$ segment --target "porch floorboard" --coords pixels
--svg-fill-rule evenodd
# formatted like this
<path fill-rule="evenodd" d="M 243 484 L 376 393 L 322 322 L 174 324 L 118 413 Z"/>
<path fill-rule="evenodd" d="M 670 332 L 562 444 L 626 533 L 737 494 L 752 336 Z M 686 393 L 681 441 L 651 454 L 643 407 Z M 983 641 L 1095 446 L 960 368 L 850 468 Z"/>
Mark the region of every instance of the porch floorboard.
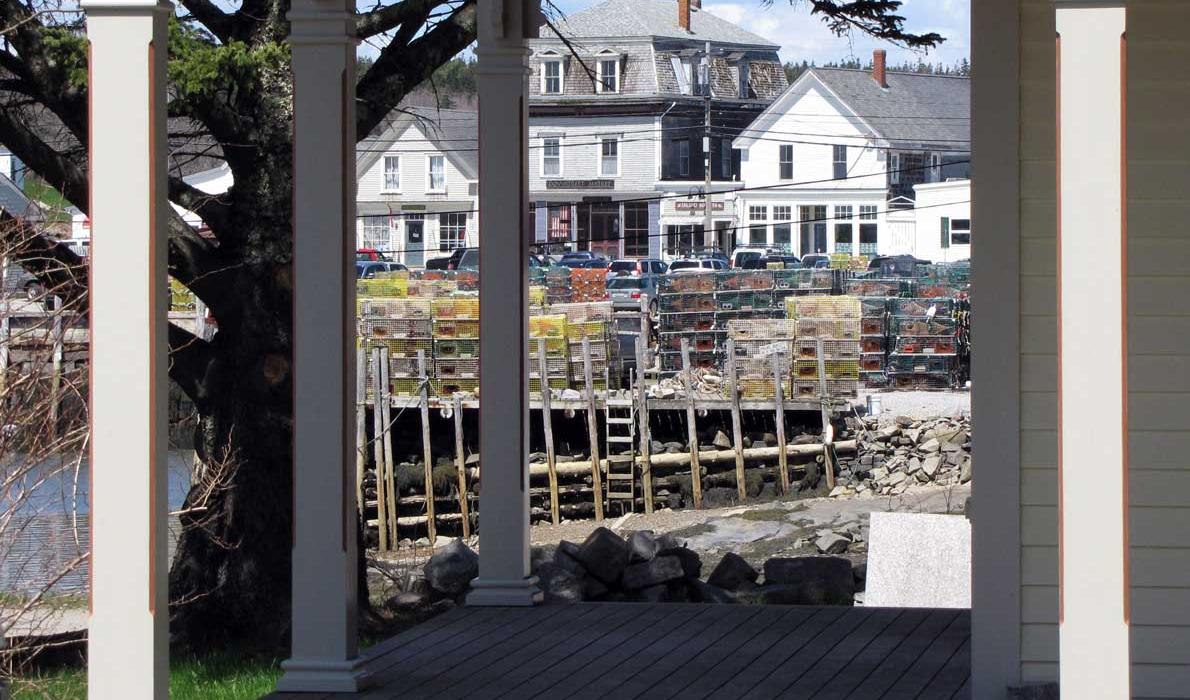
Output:
<path fill-rule="evenodd" d="M 951 610 L 672 604 L 586 603 L 528 608 L 458 608 L 411 629 L 366 651 L 366 665 L 375 682 L 359 694 L 273 693 L 266 700 L 412 700 L 417 698 L 518 699 L 674 698 L 757 699 L 772 698 L 970 700 L 970 611 Z"/>

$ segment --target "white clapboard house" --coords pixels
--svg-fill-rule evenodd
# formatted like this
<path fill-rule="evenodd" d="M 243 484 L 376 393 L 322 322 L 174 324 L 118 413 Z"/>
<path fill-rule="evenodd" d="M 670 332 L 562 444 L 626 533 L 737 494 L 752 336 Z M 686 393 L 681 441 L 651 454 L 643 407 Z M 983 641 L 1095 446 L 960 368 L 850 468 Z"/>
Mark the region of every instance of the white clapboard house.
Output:
<path fill-rule="evenodd" d="M 941 251 L 940 221 L 917 226 L 916 198 L 923 194 L 950 202 L 948 182 L 969 179 L 970 82 L 968 78 L 887 71 L 884 50 L 875 51 L 871 70 L 810 67 L 733 142 L 741 154 L 740 173 L 745 186 L 734 198 L 743 243 L 777 246 L 801 255 L 812 253 L 891 254 Z M 951 211 L 944 216 L 967 223 L 966 236 L 955 237 L 944 258 L 969 257 L 970 215 L 964 211 Z M 918 236 L 932 236 L 930 246 L 916 242 Z M 937 184 L 948 192 L 940 195 L 928 188 Z"/>
<path fill-rule="evenodd" d="M 359 247 L 378 250 L 411 267 L 420 267 L 429 259 L 450 254 L 455 248 L 478 245 L 477 187 L 478 169 L 477 114 L 473 111 L 416 107 L 398 109 L 357 146 L 357 235 Z"/>

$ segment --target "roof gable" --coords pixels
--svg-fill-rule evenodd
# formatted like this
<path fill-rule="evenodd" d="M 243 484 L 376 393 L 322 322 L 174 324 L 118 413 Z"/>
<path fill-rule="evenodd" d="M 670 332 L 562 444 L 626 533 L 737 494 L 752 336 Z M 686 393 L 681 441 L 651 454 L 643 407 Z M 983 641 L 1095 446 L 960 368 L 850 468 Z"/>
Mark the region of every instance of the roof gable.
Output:
<path fill-rule="evenodd" d="M 763 136 L 765 132 L 773 128 L 782 117 L 790 112 L 798 102 L 812 91 L 820 93 L 838 114 L 848 119 L 857 130 L 864 134 L 874 138 L 881 137 L 876 129 L 851 107 L 812 71 L 806 71 L 761 113 L 749 128 L 745 134 L 735 139 L 734 144 L 736 148 L 749 148 Z"/>
<path fill-rule="evenodd" d="M 696 42 L 710 41 L 722 44 L 735 44 L 778 49 L 779 45 L 699 8 L 691 8 L 690 32 L 683 29 L 677 24 L 678 6 L 674 0 L 606 0 L 601 3 L 577 13 L 559 19 L 553 23 L 562 35 L 568 39 L 599 38 L 634 38 L 655 37 L 690 40 Z M 540 37 L 558 40 L 558 35 L 548 26 L 543 26 L 540 33 Z"/>
<path fill-rule="evenodd" d="M 410 107 L 393 111 L 385 122 L 357 146 L 357 178 L 361 176 L 377 162 L 408 129 L 415 128 L 469 180 L 478 180 L 478 112 L 463 110 L 439 109 L 429 107 Z"/>
<path fill-rule="evenodd" d="M 813 74 L 856 114 L 873 127 L 880 137 L 895 143 L 952 146 L 957 150 L 968 150 L 970 136 L 970 79 L 963 77 L 897 72 L 886 72 L 887 88 L 882 88 L 873 80 L 869 71 L 856 69 L 812 68 L 807 72 Z"/>

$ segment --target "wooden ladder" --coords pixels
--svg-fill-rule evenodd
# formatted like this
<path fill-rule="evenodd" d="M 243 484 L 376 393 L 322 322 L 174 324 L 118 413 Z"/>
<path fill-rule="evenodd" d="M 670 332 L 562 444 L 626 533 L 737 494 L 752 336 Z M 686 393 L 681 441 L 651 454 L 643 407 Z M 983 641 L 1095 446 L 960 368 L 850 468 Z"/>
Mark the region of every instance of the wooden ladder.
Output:
<path fill-rule="evenodd" d="M 633 401 L 609 399 L 605 405 L 605 427 L 608 471 L 607 469 L 606 494 L 609 507 L 615 502 L 620 502 L 622 512 L 632 511 L 635 503 L 635 464 L 636 418 Z M 618 454 L 626 450 L 634 450 L 629 455 Z"/>

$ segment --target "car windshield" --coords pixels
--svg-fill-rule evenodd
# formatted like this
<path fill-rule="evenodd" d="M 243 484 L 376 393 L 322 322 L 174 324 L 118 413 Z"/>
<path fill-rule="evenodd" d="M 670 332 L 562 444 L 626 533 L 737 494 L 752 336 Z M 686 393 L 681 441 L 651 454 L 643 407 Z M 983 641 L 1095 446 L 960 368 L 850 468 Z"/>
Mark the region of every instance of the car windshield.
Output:
<path fill-rule="evenodd" d="M 632 272 L 636 271 L 638 263 L 632 260 L 620 260 L 612 263 L 609 269 L 613 272 Z"/>
<path fill-rule="evenodd" d="M 701 262 L 696 260 L 679 260 L 670 265 L 670 271 L 674 271 L 686 269 L 697 269 L 703 266 Z"/>
<path fill-rule="evenodd" d="M 607 289 L 612 290 L 622 290 L 633 289 L 638 290 L 644 287 L 645 282 L 642 278 L 634 277 L 616 277 L 608 280 L 607 285 Z"/>
<path fill-rule="evenodd" d="M 738 263 L 743 263 L 752 260 L 760 259 L 762 256 L 761 252 L 751 251 L 737 253 L 736 259 Z"/>

